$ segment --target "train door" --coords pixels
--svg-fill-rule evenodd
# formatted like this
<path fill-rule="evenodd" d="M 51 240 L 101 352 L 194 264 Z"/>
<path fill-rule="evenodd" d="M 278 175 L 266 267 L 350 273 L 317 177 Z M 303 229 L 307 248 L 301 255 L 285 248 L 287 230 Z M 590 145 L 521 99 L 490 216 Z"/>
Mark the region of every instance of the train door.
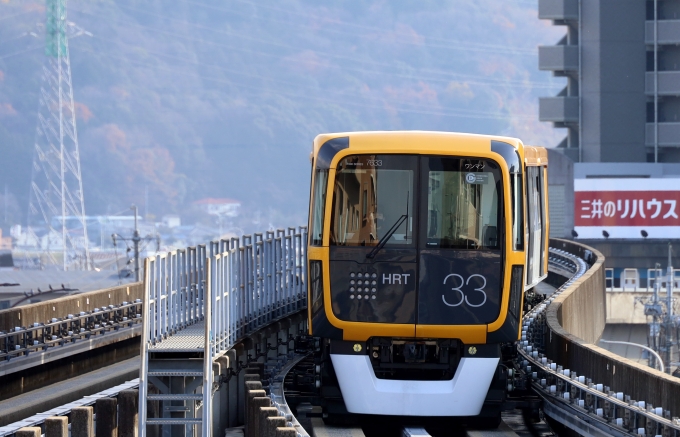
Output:
<path fill-rule="evenodd" d="M 503 239 L 502 222 L 502 180 L 501 171 L 497 163 L 491 160 L 450 157 L 431 157 L 423 156 L 420 160 L 420 229 L 418 247 L 418 279 L 416 333 L 422 325 L 481 325 L 491 323 L 498 317 L 502 291 L 502 243 Z"/>
<path fill-rule="evenodd" d="M 414 231 L 417 227 L 416 205 L 417 169 L 418 157 L 414 155 L 352 155 L 343 159 L 337 167 L 332 197 L 329 250 L 332 309 L 336 317 L 342 321 L 412 325 L 412 329 L 402 331 L 415 336 L 416 280 L 417 255 Z"/>

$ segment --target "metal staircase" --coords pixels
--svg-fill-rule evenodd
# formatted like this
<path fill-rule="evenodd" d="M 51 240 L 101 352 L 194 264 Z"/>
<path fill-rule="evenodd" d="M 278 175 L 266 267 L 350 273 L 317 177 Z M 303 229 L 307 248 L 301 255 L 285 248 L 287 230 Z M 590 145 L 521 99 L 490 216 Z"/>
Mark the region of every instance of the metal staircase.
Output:
<path fill-rule="evenodd" d="M 145 287 L 143 336 L 139 396 L 139 437 L 146 437 L 151 426 L 159 426 L 148 435 L 168 437 L 189 436 L 211 437 L 213 410 L 213 397 L 218 388 L 219 365 L 215 362 L 246 335 L 275 320 L 306 308 L 305 254 L 306 246 L 306 228 L 302 227 L 227 240 L 171 252 L 145 260 Z"/>

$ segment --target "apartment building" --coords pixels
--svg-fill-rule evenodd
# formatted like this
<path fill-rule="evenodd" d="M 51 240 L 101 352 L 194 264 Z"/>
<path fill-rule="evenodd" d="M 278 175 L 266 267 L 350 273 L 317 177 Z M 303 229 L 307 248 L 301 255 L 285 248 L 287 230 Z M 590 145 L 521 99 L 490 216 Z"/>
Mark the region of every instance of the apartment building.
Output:
<path fill-rule="evenodd" d="M 539 47 L 539 69 L 552 71 L 554 75 L 567 78 L 566 86 L 557 96 L 541 98 L 539 104 L 539 117 L 541 121 L 551 122 L 557 127 L 567 128 L 568 134 L 559 146 L 560 150 L 576 163 L 611 162 L 642 162 L 663 163 L 680 162 L 680 0 L 539 0 L 539 18 L 553 21 L 554 25 L 565 26 L 566 34 L 556 45 Z"/>

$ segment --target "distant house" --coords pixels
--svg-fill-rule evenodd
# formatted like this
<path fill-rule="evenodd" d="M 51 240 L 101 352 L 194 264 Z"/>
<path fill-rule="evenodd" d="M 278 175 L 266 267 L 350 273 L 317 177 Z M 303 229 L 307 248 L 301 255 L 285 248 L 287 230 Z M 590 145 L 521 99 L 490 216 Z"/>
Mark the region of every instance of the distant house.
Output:
<path fill-rule="evenodd" d="M 162 221 L 163 225 L 169 228 L 175 228 L 181 226 L 181 220 L 179 216 L 177 215 L 164 215 L 162 219 Z"/>
<path fill-rule="evenodd" d="M 226 198 L 205 198 L 192 203 L 200 209 L 211 215 L 215 215 L 219 217 L 238 217 L 241 205 L 240 201 Z"/>
<path fill-rule="evenodd" d="M 12 238 L 10 237 L 3 237 L 2 234 L 2 229 L 0 229 L 0 250 L 11 250 L 12 248 Z"/>
<path fill-rule="evenodd" d="M 3 249 L 0 248 L 0 271 L 7 269 L 14 269 L 14 264 L 12 255 L 11 251 Z"/>

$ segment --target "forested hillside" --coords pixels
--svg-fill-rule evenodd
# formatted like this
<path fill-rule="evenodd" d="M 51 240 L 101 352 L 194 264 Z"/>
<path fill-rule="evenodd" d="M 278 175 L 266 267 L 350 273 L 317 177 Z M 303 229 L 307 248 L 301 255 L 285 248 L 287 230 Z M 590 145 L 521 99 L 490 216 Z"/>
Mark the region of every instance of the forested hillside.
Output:
<path fill-rule="evenodd" d="M 317 133 L 332 131 L 418 129 L 515 135 L 532 144 L 555 146 L 563 135 L 537 120 L 538 96 L 554 95 L 564 83 L 537 69 L 537 44 L 553 44 L 562 36 L 559 28 L 538 20 L 535 0 L 386 1 L 236 0 L 215 1 L 203 0 L 69 0 L 68 19 L 92 34 L 70 40 L 70 49 L 87 214 L 117 213 L 133 203 L 144 205 L 148 189 L 148 211 L 158 217 L 167 213 L 187 214 L 193 201 L 207 197 L 225 197 L 242 201 L 244 214 L 258 221 L 254 226 L 283 226 L 306 221 L 311 141 Z M 25 220 L 43 55 L 45 7 L 41 1 L 0 0 L 0 191 L 8 216 L 0 216 L 2 227 Z"/>

